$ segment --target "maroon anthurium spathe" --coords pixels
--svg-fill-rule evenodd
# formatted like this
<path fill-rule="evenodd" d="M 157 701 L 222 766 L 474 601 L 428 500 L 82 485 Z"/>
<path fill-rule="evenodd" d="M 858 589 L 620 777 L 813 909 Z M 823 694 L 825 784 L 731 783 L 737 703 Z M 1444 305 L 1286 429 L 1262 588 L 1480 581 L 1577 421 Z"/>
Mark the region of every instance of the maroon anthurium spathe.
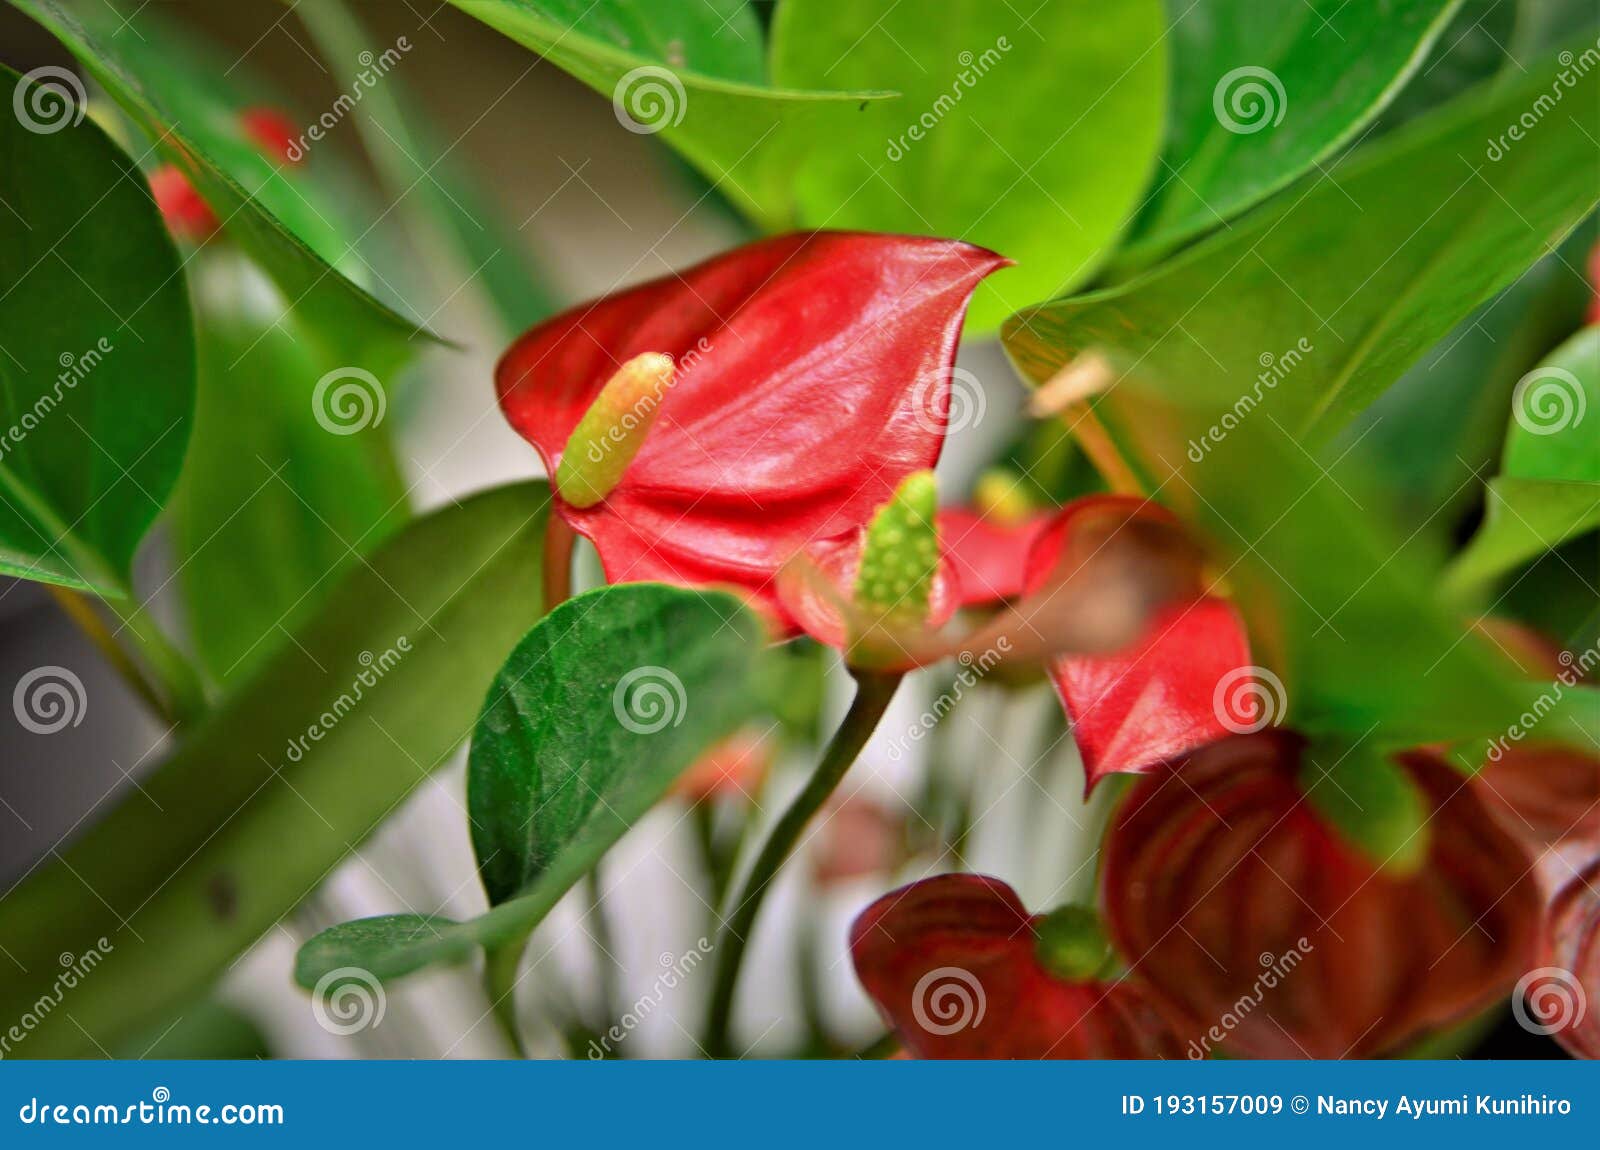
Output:
<path fill-rule="evenodd" d="M 1250 650 L 1244 624 L 1232 605 L 1214 594 L 1163 606 L 1144 624 L 1141 637 L 1131 645 L 1107 654 L 1065 654 L 1052 659 L 1049 672 L 1071 724 L 1072 734 L 1083 759 L 1087 790 L 1110 773 L 1137 773 L 1233 732 L 1256 727 L 1258 701 L 1240 677 L 1250 674 Z M 1087 497 L 1066 506 L 1036 538 L 1028 555 L 1024 586 L 1030 593 L 1039 589 L 1063 566 L 1089 562 L 1122 531 L 1154 524 L 1173 525 L 1177 520 L 1160 506 L 1128 496 Z"/>
<path fill-rule="evenodd" d="M 1549 1034 L 1577 1058 L 1600 1059 L 1600 858 L 1591 858 L 1583 868 L 1567 870 L 1568 879 L 1554 894 L 1548 907 L 1542 964 L 1519 979 L 1519 1019 L 1525 1027 Z"/>
<path fill-rule="evenodd" d="M 649 430 L 625 444 L 635 455 L 603 498 L 580 507 L 558 493 L 554 509 L 573 529 L 593 541 L 610 582 L 650 580 L 744 588 L 793 626 L 772 588 L 778 570 L 807 544 L 857 531 L 908 474 L 933 466 L 942 449 L 953 363 L 966 306 L 979 280 L 1009 262 L 991 252 L 959 242 L 878 234 L 818 233 L 784 236 L 749 245 L 684 271 L 584 304 L 530 329 L 503 356 L 495 374 L 501 407 L 512 426 L 533 444 L 554 477 L 578 425 L 620 367 L 648 353 L 672 357 L 673 375 L 635 421 Z M 587 451 L 603 455 L 605 441 L 590 441 Z"/>
<path fill-rule="evenodd" d="M 1057 977 L 1040 960 L 1037 933 L 1041 918 L 1029 914 L 1012 889 L 998 879 L 954 873 L 925 880 L 887 894 L 862 912 L 852 927 L 850 945 L 857 976 L 909 1053 L 921 1058 L 988 1059 L 1182 1058 L 1182 1045 L 1151 1006 L 1138 981 Z"/>
<path fill-rule="evenodd" d="M 1112 936 L 1179 1026 L 1191 1028 L 1230 1053 L 1259 1057 L 1364 1057 L 1393 1049 L 1423 1032 L 1464 1018 L 1508 991 L 1535 954 L 1542 902 L 1526 851 L 1495 819 L 1464 776 L 1433 755 L 1408 755 L 1401 761 L 1426 806 L 1427 851 L 1407 873 L 1383 868 L 1330 827 L 1301 790 L 1304 740 L 1289 732 L 1271 730 L 1218 741 L 1141 779 L 1126 797 L 1105 843 L 1103 895 Z"/>

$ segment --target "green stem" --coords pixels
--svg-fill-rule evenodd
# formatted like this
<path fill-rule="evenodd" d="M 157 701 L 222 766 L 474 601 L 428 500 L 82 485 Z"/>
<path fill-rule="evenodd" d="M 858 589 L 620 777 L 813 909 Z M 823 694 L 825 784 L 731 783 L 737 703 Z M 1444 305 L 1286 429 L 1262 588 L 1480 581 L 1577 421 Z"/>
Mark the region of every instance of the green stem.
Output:
<path fill-rule="evenodd" d="M 733 1002 L 745 949 L 770 883 L 792 853 L 804 829 L 838 785 L 874 731 L 903 677 L 900 673 L 857 672 L 857 695 L 811 779 L 773 827 L 735 900 L 717 940 L 711 1003 L 704 1045 L 710 1057 L 722 1058 L 730 1056 L 729 1033 Z"/>
<path fill-rule="evenodd" d="M 130 600 L 100 600 L 120 622 L 115 632 L 105 627 L 90 600 L 76 592 L 53 588 L 57 601 L 100 649 L 115 668 L 167 723 L 178 727 L 187 726 L 205 714 L 209 706 L 200 676 L 186 656 L 172 643 L 138 603 Z M 131 656 L 116 639 L 125 635 L 135 654 Z"/>
<path fill-rule="evenodd" d="M 492 1014 L 499 1028 L 518 1058 L 526 1058 L 526 1052 L 521 1036 L 515 1008 L 515 993 L 518 969 L 528 938 L 527 933 L 487 950 L 484 972 L 484 988 L 490 1004 Z"/>

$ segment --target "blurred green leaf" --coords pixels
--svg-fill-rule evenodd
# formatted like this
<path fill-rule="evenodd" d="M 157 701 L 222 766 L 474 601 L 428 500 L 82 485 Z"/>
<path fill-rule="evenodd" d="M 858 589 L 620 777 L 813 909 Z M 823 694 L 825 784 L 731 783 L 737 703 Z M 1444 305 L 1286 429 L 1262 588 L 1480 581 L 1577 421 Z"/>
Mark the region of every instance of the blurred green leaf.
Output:
<path fill-rule="evenodd" d="M 347 923 L 324 932 L 302 947 L 295 978 L 308 988 L 341 967 L 359 967 L 379 979 L 396 978 L 434 962 L 460 959 L 478 945 L 490 946 L 516 939 L 532 929 L 706 749 L 747 722 L 757 708 L 747 689 L 765 638 L 761 623 L 734 596 L 633 583 L 598 589 L 556 608 L 518 645 L 491 689 L 473 737 L 468 792 L 474 846 L 493 910 L 464 924 L 403 914 Z"/>
<path fill-rule="evenodd" d="M 368 370 L 385 375 L 410 353 L 411 340 L 426 332 L 361 287 L 372 277 L 339 221 L 340 196 L 329 188 L 318 192 L 312 160 L 302 167 L 266 156 L 238 118 L 252 98 L 230 74 L 220 55 L 177 32 L 150 5 L 108 0 L 9 0 L 59 39 L 167 158 L 182 170 L 224 225 L 274 279 L 307 329 L 329 344 L 330 355 L 351 357 Z"/>
<path fill-rule="evenodd" d="M 227 1003 L 206 999 L 187 1005 L 177 1017 L 164 1022 L 150 1032 L 128 1041 L 112 1052 L 117 1057 L 133 1060 L 238 1060 L 271 1058 L 273 1054 L 265 1036 L 252 1018 Z"/>
<path fill-rule="evenodd" d="M 188 264 L 199 308 L 200 385 L 195 434 L 174 506 L 176 555 L 195 651 L 204 667 L 219 682 L 242 681 L 284 642 L 346 572 L 408 519 L 407 493 L 391 452 L 383 419 L 390 382 L 347 370 L 331 372 L 273 284 L 235 250 L 197 252 Z"/>
<path fill-rule="evenodd" d="M 1322 0 L 1266 5 L 1254 0 L 1200 0 L 1179 5 L 1171 30 L 1173 69 L 1172 110 L 1158 191 L 1132 244 L 1143 251 L 1159 250 L 1220 225 L 1303 174 L 1353 141 L 1407 82 L 1459 4 L 1459 0 Z"/>
<path fill-rule="evenodd" d="M 803 224 L 956 237 L 993 249 L 1019 262 L 978 287 L 972 304 L 969 331 L 990 332 L 1017 307 L 1060 294 L 1087 279 L 1131 220 L 1157 158 L 1166 106 L 1165 18 L 1160 0 L 1125 0 L 1112 6 L 1092 0 L 1051 0 L 1014 7 L 988 0 L 945 0 L 934 17 L 925 6 L 890 0 L 783 0 L 773 28 L 773 80 L 791 86 L 893 87 L 903 98 L 864 107 L 850 120 L 794 142 L 792 174 Z"/>
<path fill-rule="evenodd" d="M 449 0 L 452 4 L 559 66 L 613 101 L 621 125 L 640 134 L 658 133 L 713 179 L 740 208 L 773 229 L 793 221 L 792 140 L 828 139 L 843 130 L 865 102 L 892 94 L 884 92 L 803 91 L 768 86 L 764 80 L 763 39 L 757 19 L 743 0 L 706 0 L 670 5 L 646 0 Z"/>
<path fill-rule="evenodd" d="M 1129 284 L 1028 310 L 1006 323 L 1006 349 L 1026 376 L 1042 383 L 1083 350 L 1101 348 L 1123 367 L 1134 364 L 1186 406 L 1238 414 L 1261 409 L 1307 444 L 1323 444 L 1395 381 L 1404 370 L 1467 314 L 1557 245 L 1600 200 L 1600 67 L 1563 86 L 1553 59 L 1515 83 L 1479 91 L 1359 152 L 1341 166 L 1281 195 L 1239 224 Z"/>
<path fill-rule="evenodd" d="M 107 939 L 106 957 L 73 992 L 71 1011 L 51 1013 L 26 1039 L 32 1058 L 94 1052 L 90 1039 L 106 1044 L 170 1017 L 307 895 L 466 738 L 488 685 L 519 638 L 540 614 L 540 543 L 549 495 L 542 482 L 493 490 L 414 522 L 343 581 L 322 608 L 260 672 L 211 714 L 182 748 L 73 845 L 32 872 L 0 904 L 0 943 L 18 967 L 0 986 L 2 1013 L 17 1018 L 50 986 L 61 953 L 81 953 Z"/>
<path fill-rule="evenodd" d="M 427 293 L 430 315 L 465 287 L 487 297 L 508 337 L 554 312 L 554 304 L 520 234 L 510 228 L 456 143 L 444 147 L 421 103 L 409 96 L 403 77 L 390 75 L 382 84 L 360 85 L 361 61 L 375 56 L 368 32 L 341 0 L 328 0 L 296 9 L 316 39 L 341 88 L 365 93 L 354 118 L 366 148 L 385 185 L 387 199 L 408 220 L 408 230 L 433 275 L 417 289 Z M 441 263 L 449 274 L 439 275 Z"/>
<path fill-rule="evenodd" d="M 179 260 L 137 168 L 85 113 L 64 80 L 37 71 L 26 77 L 0 66 L 0 81 L 18 113 L 0 119 L 0 572 L 119 597 L 128 594 L 133 554 L 177 480 L 190 432 L 195 396 L 194 335 Z"/>

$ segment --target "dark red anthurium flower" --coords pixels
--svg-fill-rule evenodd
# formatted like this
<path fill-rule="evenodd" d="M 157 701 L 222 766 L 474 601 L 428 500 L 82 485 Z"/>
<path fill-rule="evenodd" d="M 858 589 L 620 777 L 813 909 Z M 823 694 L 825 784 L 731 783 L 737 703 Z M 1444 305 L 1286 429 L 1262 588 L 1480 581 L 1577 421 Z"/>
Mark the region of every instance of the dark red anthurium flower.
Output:
<path fill-rule="evenodd" d="M 1084 762 L 1087 790 L 1111 772 L 1137 773 L 1233 732 L 1257 728 L 1258 701 L 1238 678 L 1249 675 L 1251 656 L 1246 630 L 1233 605 L 1214 595 L 1200 595 L 1159 608 L 1143 626 L 1141 637 L 1131 645 L 1110 653 L 1061 655 L 1051 661 L 1050 672 Z M 1128 496 L 1106 495 L 1080 499 L 1067 506 L 1035 537 L 1022 582 L 1029 593 L 1037 590 L 1064 564 L 1075 565 L 1096 556 L 1120 532 L 1176 523 L 1176 518 L 1160 506 Z"/>
<path fill-rule="evenodd" d="M 909 1053 L 922 1058 L 1020 1059 L 1145 1058 L 1182 1057 L 1182 1046 L 1152 1008 L 1140 983 L 1131 979 L 1107 981 L 1081 969 L 1098 959 L 1082 962 L 1084 932 L 1076 929 L 1067 947 L 1051 947 L 1046 916 L 1031 916 L 1009 886 L 993 878 L 953 873 L 921 881 L 887 894 L 859 915 L 851 930 L 851 953 L 858 977 Z M 1053 971 L 1071 969 L 1070 977 Z"/>
<path fill-rule="evenodd" d="M 298 143 L 296 128 L 281 111 L 268 107 L 252 107 L 241 112 L 239 117 L 240 125 L 251 139 L 269 158 L 292 164 L 304 159 Z"/>
<path fill-rule="evenodd" d="M 1593 844 L 1600 854 L 1600 756 L 1560 743 L 1534 743 L 1491 747 L 1488 759 L 1473 782 L 1486 806 L 1499 815 L 1508 832 L 1525 842 L 1533 852 L 1570 843 Z"/>
<path fill-rule="evenodd" d="M 1569 879 L 1555 892 L 1548 907 L 1542 965 L 1519 979 L 1523 1025 L 1548 1033 L 1577 1058 L 1600 1059 L 1600 857 L 1591 857 L 1583 868 L 1568 870 Z"/>
<path fill-rule="evenodd" d="M 1206 1047 L 1257 1057 L 1364 1057 L 1392 1049 L 1422 1032 L 1461 1019 L 1506 993 L 1534 955 L 1542 902 L 1526 853 L 1485 808 L 1466 778 L 1433 754 L 1409 754 L 1398 761 L 1424 805 L 1425 847 L 1403 873 L 1384 867 L 1335 829 L 1306 796 L 1302 766 L 1307 742 L 1289 731 L 1271 730 L 1219 740 L 1142 778 L 1126 797 L 1104 845 L 1103 895 L 1113 938 L 1180 1028 L 1202 1034 Z"/>
<path fill-rule="evenodd" d="M 152 195 L 167 227 L 177 239 L 190 243 L 200 243 L 214 234 L 220 226 L 218 218 L 181 169 L 174 164 L 163 163 L 152 170 L 148 178 Z M 282 113 L 270 108 L 259 107 L 243 110 L 238 117 L 239 128 L 269 159 L 284 163 L 296 163 L 301 159 L 293 126 Z"/>
<path fill-rule="evenodd" d="M 814 233 L 789 235 L 751 244 L 689 269 L 580 306 L 530 329 L 506 352 L 495 373 L 501 407 L 512 426 L 534 445 L 557 484 L 555 512 L 595 545 L 609 581 L 659 580 L 688 585 L 722 584 L 745 588 L 794 626 L 772 588 L 778 569 L 806 545 L 859 530 L 906 476 L 932 466 L 942 450 L 952 367 L 967 302 L 978 281 L 1009 262 L 993 253 L 955 241 L 875 234 Z M 640 376 L 655 382 L 616 388 L 590 420 L 585 419 L 619 369 L 645 355 L 671 357 L 672 371 Z"/>

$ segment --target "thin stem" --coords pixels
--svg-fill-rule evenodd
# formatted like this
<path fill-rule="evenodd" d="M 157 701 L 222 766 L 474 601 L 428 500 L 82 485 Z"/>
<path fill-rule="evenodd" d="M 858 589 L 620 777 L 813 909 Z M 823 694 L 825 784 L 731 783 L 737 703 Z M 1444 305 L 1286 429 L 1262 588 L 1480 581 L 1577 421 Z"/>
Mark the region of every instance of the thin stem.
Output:
<path fill-rule="evenodd" d="M 170 724 L 174 721 L 161 696 L 128 653 L 121 647 L 87 597 L 75 591 L 50 585 L 49 592 L 63 611 L 95 646 L 113 668 L 154 713 Z"/>
<path fill-rule="evenodd" d="M 1117 447 L 1112 437 L 1087 402 L 1071 404 L 1062 412 L 1061 419 L 1075 437 L 1085 454 L 1114 493 L 1144 497 L 1147 493 L 1133 468 Z"/>
<path fill-rule="evenodd" d="M 717 941 L 711 1003 L 704 1046 L 712 1058 L 729 1056 L 729 1031 L 733 1002 L 745 949 L 769 885 L 794 850 L 806 826 L 836 788 L 876 728 L 903 676 L 898 673 L 860 672 L 857 677 L 857 695 L 810 780 L 774 826 L 737 895 Z"/>
<path fill-rule="evenodd" d="M 521 1037 L 515 1006 L 515 993 L 519 966 L 528 938 L 527 933 L 487 950 L 483 977 L 485 993 L 489 1000 L 492 1015 L 506 1040 L 518 1058 L 526 1058 L 526 1051 Z"/>
<path fill-rule="evenodd" d="M 59 587 L 50 587 L 50 593 L 62 610 L 85 634 L 128 685 L 155 714 L 170 726 L 183 726 L 202 715 L 207 705 L 199 677 L 186 659 L 137 606 L 104 601 L 123 623 L 114 633 L 92 599 L 79 592 Z M 140 657 L 136 659 L 118 639 L 120 633 L 129 635 Z"/>
<path fill-rule="evenodd" d="M 544 541 L 542 577 L 544 602 L 543 609 L 548 614 L 571 596 L 571 572 L 575 535 L 571 528 L 552 507 L 547 513 Z"/>

